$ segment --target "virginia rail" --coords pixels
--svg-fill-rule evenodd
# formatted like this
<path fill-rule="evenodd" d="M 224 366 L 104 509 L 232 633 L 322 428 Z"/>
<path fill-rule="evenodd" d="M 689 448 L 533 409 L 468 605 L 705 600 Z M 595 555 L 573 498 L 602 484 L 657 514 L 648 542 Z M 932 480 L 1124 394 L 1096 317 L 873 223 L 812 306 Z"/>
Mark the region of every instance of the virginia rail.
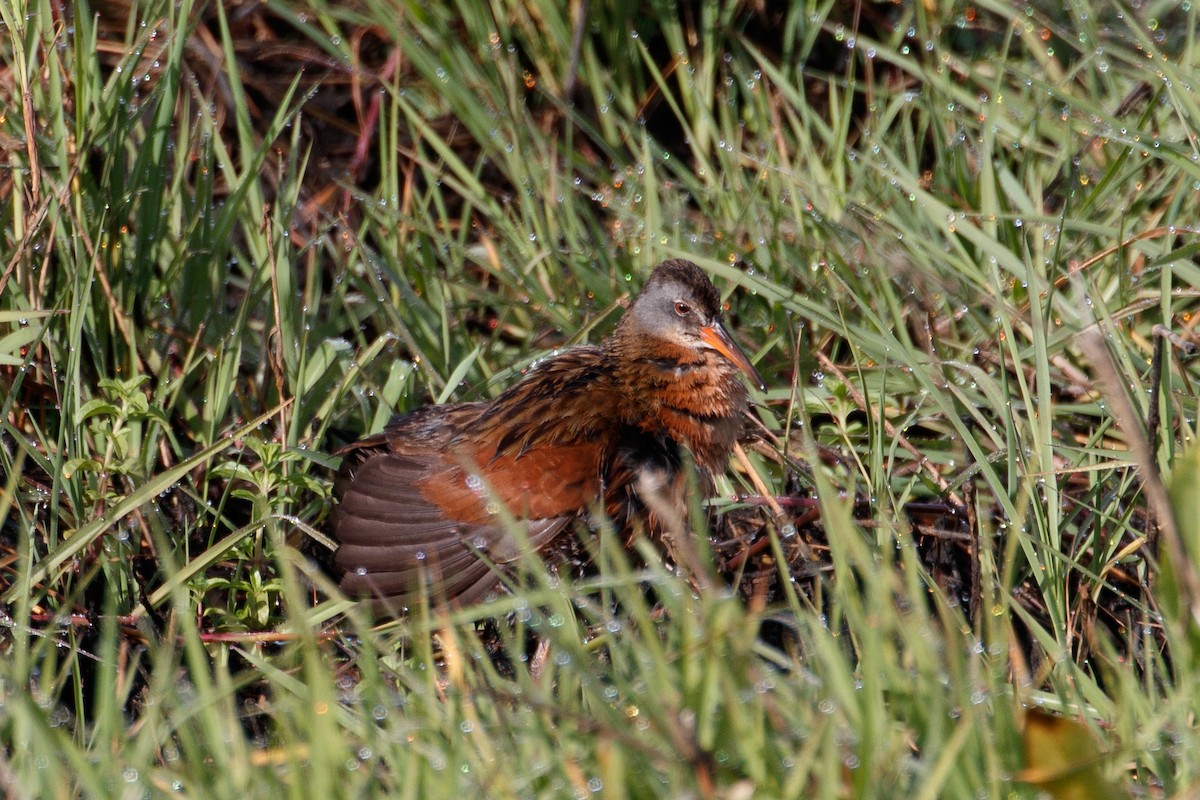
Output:
<path fill-rule="evenodd" d="M 483 599 L 498 584 L 496 569 L 519 560 L 523 544 L 510 528 L 514 519 L 523 524 L 527 546 L 540 553 L 600 503 L 619 531 L 664 535 L 663 497 L 683 514 L 686 485 L 684 447 L 701 473 L 701 486 L 710 486 L 712 473 L 725 467 L 742 425 L 748 394 L 736 374 L 740 370 L 762 388 L 758 373 L 723 327 L 719 292 L 698 266 L 686 260 L 669 260 L 657 266 L 612 333 L 600 346 L 576 346 L 539 362 L 524 379 L 493 400 L 426 407 L 393 419 L 383 431 L 347 446 L 335 490 L 334 534 L 340 543 L 335 559 L 343 590 L 394 611 L 412 603 L 422 590 L 435 598 L 467 605 Z"/>

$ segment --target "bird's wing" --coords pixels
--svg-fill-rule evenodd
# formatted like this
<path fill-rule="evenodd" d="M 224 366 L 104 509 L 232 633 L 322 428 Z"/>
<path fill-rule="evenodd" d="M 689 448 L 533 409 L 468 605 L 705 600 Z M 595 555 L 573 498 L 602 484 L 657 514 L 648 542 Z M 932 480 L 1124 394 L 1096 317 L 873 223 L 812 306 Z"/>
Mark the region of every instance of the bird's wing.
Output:
<path fill-rule="evenodd" d="M 345 458 L 335 492 L 341 501 L 334 515 L 335 536 L 342 543 L 335 557 L 347 593 L 408 601 L 422 590 L 467 604 L 482 598 L 499 580 L 489 564 L 501 566 L 515 563 L 523 552 L 538 552 L 602 495 L 602 466 L 612 446 L 613 414 L 619 403 L 600 347 L 576 347 L 543 362 L 522 381 L 491 402 L 424 408 L 393 421 L 385 431 L 341 451 Z"/>
<path fill-rule="evenodd" d="M 521 553 L 520 534 L 523 529 L 527 547 L 537 550 L 564 529 L 572 517 L 568 515 L 523 520 L 508 527 L 501 521 L 460 504 L 469 513 L 459 516 L 455 507 L 447 509 L 425 495 L 421 484 L 429 479 L 433 466 L 428 459 L 380 452 L 360 463 L 346 487 L 336 514 L 336 532 L 341 544 L 334 560 L 343 574 L 341 586 L 349 594 L 406 604 L 426 590 L 432 597 L 456 598 L 465 605 L 480 600 L 497 585 L 499 577 L 488 564 L 504 565 L 516 560 Z M 470 492 L 464 485 L 460 493 Z"/>
<path fill-rule="evenodd" d="M 431 423 L 431 419 L 400 419 L 383 434 L 363 440 L 360 447 L 344 450 L 346 460 L 335 491 L 340 501 L 334 515 L 334 527 L 340 546 L 334 560 L 342 576 L 341 587 L 349 594 L 406 604 L 423 591 L 467 604 L 481 600 L 500 580 L 490 565 L 504 566 L 516 562 L 523 552 L 535 552 L 543 548 L 600 495 L 599 452 L 595 443 L 543 446 L 531 451 L 491 457 L 496 445 L 485 436 L 468 451 L 439 437 L 437 430 L 416 430 Z M 455 415 L 457 407 L 449 407 L 442 414 Z"/>

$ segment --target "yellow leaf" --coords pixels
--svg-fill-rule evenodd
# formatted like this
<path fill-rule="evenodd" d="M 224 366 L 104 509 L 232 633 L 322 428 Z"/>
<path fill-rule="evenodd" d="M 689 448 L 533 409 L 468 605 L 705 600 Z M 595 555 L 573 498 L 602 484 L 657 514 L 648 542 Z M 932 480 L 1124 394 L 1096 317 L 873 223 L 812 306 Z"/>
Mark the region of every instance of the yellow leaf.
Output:
<path fill-rule="evenodd" d="M 1131 795 L 1118 784 L 1106 776 L 1105 764 L 1109 758 L 1090 731 L 1079 722 L 1032 709 L 1026 713 L 1024 736 L 1026 767 L 1017 774 L 1017 780 L 1035 785 L 1056 800 L 1127 800 Z"/>

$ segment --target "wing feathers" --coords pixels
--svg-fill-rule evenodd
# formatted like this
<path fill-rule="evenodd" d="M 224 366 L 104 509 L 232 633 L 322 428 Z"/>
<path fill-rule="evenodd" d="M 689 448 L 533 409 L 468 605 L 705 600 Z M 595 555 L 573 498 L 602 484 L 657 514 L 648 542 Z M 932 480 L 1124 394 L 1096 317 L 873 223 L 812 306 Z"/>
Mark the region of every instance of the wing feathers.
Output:
<path fill-rule="evenodd" d="M 445 465 L 428 456 L 414 456 L 385 451 L 363 456 L 339 485 L 340 502 L 335 514 L 335 530 L 340 543 L 334 562 L 342 575 L 342 589 L 352 595 L 407 602 L 425 586 L 433 594 L 467 603 L 477 601 L 496 587 L 499 579 L 488 563 L 502 566 L 516 562 L 525 548 L 536 552 L 563 530 L 576 514 L 578 497 L 567 497 L 557 505 L 529 492 L 548 492 L 552 487 L 544 482 L 507 482 L 505 504 L 521 502 L 523 510 L 512 509 L 512 517 L 521 521 L 525 531 L 510 531 L 496 515 L 488 513 L 488 503 L 501 500 L 490 496 L 480 478 L 477 492 L 468 487 L 467 473 L 459 464 Z M 524 511 L 531 507 L 562 509 L 558 514 L 531 519 Z M 590 483 L 578 480 L 569 482 L 577 496 Z"/>
<path fill-rule="evenodd" d="M 491 402 L 427 407 L 392 421 L 384 431 L 341 450 L 344 460 L 334 493 L 340 502 L 333 516 L 335 536 L 341 543 L 335 559 L 347 593 L 405 603 L 424 585 L 436 594 L 465 603 L 480 599 L 495 587 L 499 579 L 488 563 L 502 567 L 516 562 L 524 551 L 540 551 L 598 498 L 603 491 L 602 462 L 612 447 L 604 410 L 616 407 L 602 349 L 582 346 L 542 363 L 530 376 Z M 547 403 L 552 401 L 571 413 L 547 414 Z M 522 530 L 511 531 L 502 519 L 519 520 Z"/>

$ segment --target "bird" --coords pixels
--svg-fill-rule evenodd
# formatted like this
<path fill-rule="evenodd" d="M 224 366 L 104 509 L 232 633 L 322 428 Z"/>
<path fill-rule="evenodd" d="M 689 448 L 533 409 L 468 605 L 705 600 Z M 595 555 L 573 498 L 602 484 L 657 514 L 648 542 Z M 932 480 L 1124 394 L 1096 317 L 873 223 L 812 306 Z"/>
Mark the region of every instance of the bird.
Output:
<path fill-rule="evenodd" d="M 343 593 L 403 615 L 423 597 L 465 608 L 495 595 L 506 567 L 511 569 L 527 548 L 540 553 L 590 519 L 600 509 L 629 541 L 639 532 L 658 538 L 687 511 L 686 487 L 696 484 L 711 493 L 713 476 L 725 468 L 742 429 L 750 398 L 740 374 L 764 390 L 763 379 L 724 326 L 720 293 L 700 267 L 688 260 L 672 259 L 656 266 L 611 333 L 601 344 L 570 347 L 539 361 L 521 380 L 493 399 L 423 407 L 392 419 L 383 430 L 340 449 L 342 461 L 334 487 L 333 536 L 338 545 L 333 559 Z"/>

